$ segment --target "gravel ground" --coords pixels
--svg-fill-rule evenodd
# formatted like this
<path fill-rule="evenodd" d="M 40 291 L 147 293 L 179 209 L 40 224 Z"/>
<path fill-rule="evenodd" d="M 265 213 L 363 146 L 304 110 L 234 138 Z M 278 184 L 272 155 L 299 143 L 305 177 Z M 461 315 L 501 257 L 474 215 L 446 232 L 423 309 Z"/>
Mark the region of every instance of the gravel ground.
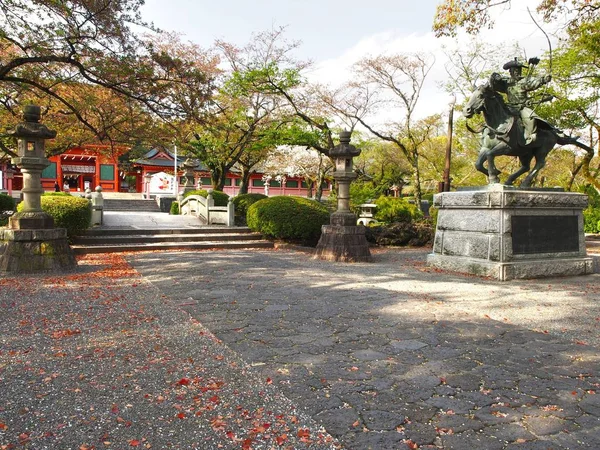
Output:
<path fill-rule="evenodd" d="M 0 449 L 124 449 L 128 448 L 185 449 L 241 448 L 246 449 L 294 448 L 328 449 L 337 447 L 335 441 L 307 415 L 303 413 L 275 387 L 270 379 L 262 377 L 201 324 L 171 302 L 127 264 L 121 254 L 83 257 L 74 273 L 58 276 L 27 276 L 0 278 Z"/>

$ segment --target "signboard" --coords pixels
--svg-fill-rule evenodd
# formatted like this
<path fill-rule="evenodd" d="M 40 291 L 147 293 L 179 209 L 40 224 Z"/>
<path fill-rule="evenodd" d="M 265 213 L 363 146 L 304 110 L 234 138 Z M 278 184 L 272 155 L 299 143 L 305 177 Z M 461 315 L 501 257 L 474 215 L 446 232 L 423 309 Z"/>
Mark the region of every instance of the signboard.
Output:
<path fill-rule="evenodd" d="M 149 187 L 150 194 L 174 194 L 173 186 L 174 180 L 174 176 L 170 175 L 163 172 L 160 172 L 153 175 L 150 180 Z"/>
<path fill-rule="evenodd" d="M 513 254 L 557 253 L 566 252 L 577 252 L 579 248 L 578 217 L 573 215 L 571 216 L 512 216 L 512 238 Z"/>

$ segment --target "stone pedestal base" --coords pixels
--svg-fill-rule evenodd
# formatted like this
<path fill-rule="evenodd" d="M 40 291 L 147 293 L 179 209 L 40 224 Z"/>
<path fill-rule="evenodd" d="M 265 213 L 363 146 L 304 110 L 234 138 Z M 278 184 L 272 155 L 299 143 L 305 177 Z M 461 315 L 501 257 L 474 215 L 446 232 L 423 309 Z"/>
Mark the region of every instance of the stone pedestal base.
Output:
<path fill-rule="evenodd" d="M 315 254 L 315 258 L 332 261 L 351 262 L 370 262 L 372 258 L 365 235 L 365 228 L 362 226 L 324 225 L 322 228 L 322 232 Z M 354 215 L 354 221 L 356 220 Z"/>
<path fill-rule="evenodd" d="M 587 207 L 587 196 L 580 194 L 554 191 L 524 190 L 497 185 L 474 191 L 447 192 L 438 194 L 434 197 L 434 205 L 439 211 L 433 253 L 428 256 L 428 264 L 439 268 L 507 280 L 511 279 L 582 275 L 594 272 L 593 258 L 586 255 L 582 210 Z"/>
<path fill-rule="evenodd" d="M 9 218 L 9 228 L 19 230 L 31 230 L 50 229 L 54 228 L 54 221 L 52 217 L 44 212 L 40 211 L 38 212 L 18 212 Z"/>
<path fill-rule="evenodd" d="M 72 250 L 68 244 L 66 230 L 62 228 L 55 229 L 22 230 L 8 229 L 0 229 L 0 272 L 11 272 L 15 274 L 65 270 L 75 267 L 77 264 Z"/>

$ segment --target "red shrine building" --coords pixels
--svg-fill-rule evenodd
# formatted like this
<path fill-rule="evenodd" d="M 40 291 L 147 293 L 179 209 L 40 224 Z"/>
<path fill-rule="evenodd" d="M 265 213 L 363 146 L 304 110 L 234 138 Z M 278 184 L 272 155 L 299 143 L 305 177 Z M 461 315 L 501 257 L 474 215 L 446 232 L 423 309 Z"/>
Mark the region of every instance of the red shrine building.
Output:
<path fill-rule="evenodd" d="M 100 185 L 104 192 L 158 193 L 160 192 L 150 192 L 149 180 L 156 174 L 166 174 L 172 177 L 176 169 L 178 186 L 182 186 L 183 170 L 179 167 L 184 163 L 184 158 L 176 158 L 174 154 L 166 150 L 152 149 L 141 158 L 130 162 L 126 172 L 119 168 L 119 158 L 130 149 L 123 147 L 112 149 L 108 146 L 98 145 L 87 145 L 70 149 L 62 154 L 49 157 L 50 165 L 44 169 L 41 176 L 42 186 L 46 191 L 53 191 L 58 187 L 61 191 L 72 192 L 84 192 L 88 188 L 93 190 Z M 306 196 L 307 186 L 303 178 L 290 176 L 280 179 L 265 176 L 261 173 L 252 173 L 248 189 L 248 193 L 262 193 L 272 196 L 279 195 Z M 20 191 L 23 185 L 21 173 L 10 166 L 9 161 L 0 162 L 1 180 L 0 191 Z M 228 173 L 223 191 L 231 196 L 238 195 L 241 178 L 237 172 L 233 171 Z M 195 187 L 204 188 L 211 186 L 210 173 L 201 163 L 195 171 Z M 323 195 L 328 196 L 331 188 L 327 182 L 323 187 Z M 175 194 L 173 187 L 164 190 L 164 195 Z"/>

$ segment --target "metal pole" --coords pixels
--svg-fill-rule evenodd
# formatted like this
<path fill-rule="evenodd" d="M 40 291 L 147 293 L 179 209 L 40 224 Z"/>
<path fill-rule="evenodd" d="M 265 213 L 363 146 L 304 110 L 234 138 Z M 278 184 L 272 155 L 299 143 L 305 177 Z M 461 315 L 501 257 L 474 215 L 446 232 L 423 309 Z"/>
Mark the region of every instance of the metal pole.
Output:
<path fill-rule="evenodd" d="M 455 103 L 455 97 L 453 96 L 450 103 L 449 115 L 448 124 L 447 141 L 445 159 L 445 164 L 443 176 L 443 192 L 450 192 L 450 175 L 451 153 L 452 146 L 453 124 L 453 115 Z"/>
<path fill-rule="evenodd" d="M 177 145 L 174 145 L 174 156 L 175 154 L 174 161 L 174 180 L 173 182 L 174 196 L 177 197 L 178 189 L 177 170 Z"/>

